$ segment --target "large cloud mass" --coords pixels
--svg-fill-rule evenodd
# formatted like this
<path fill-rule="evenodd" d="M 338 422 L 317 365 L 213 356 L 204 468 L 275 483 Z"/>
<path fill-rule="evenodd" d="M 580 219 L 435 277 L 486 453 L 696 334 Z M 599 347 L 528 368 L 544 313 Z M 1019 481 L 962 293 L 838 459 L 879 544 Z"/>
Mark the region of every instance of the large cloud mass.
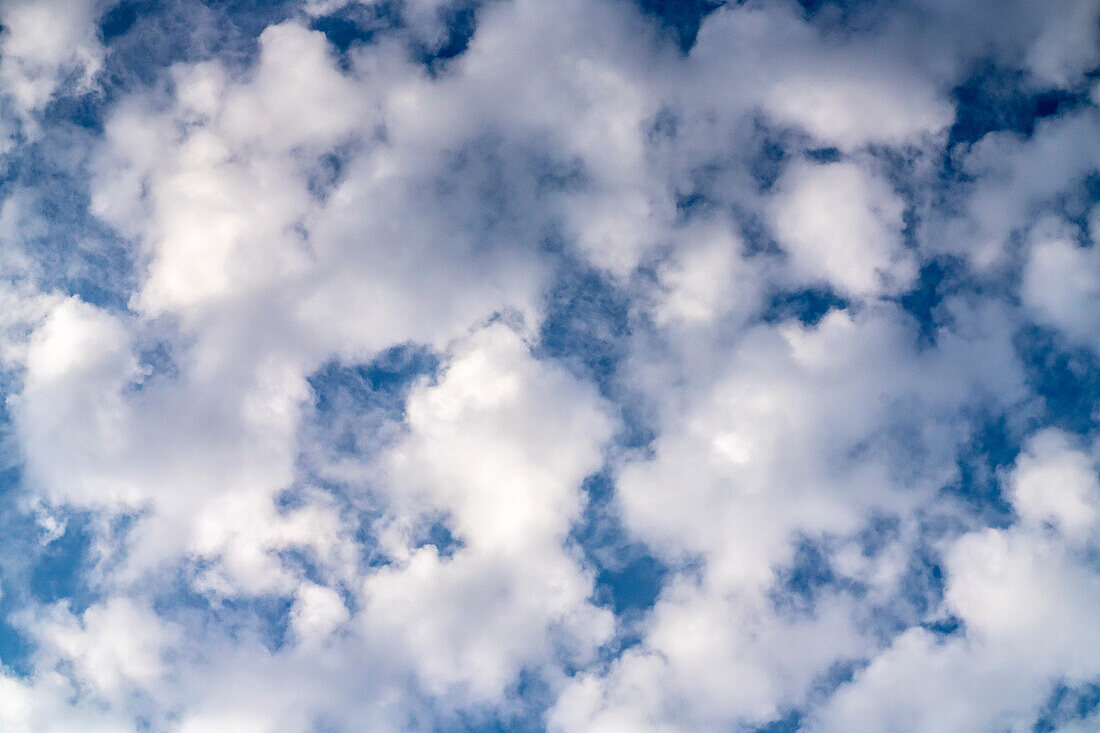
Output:
<path fill-rule="evenodd" d="M 0 523 L 0 728 L 6 731 L 371 731 L 538 730 L 585 733 L 704 731 L 1084 731 L 1100 727 L 1100 216 L 1100 2 L 1093 0 L 698 1 L 614 0 L 282 0 L 262 3 L 0 0 Z"/>

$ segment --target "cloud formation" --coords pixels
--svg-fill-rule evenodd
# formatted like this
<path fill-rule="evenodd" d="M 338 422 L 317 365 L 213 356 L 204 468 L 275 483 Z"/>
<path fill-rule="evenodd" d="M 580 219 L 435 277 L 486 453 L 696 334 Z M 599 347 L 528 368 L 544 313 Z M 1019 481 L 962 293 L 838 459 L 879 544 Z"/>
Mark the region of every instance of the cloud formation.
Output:
<path fill-rule="evenodd" d="M 672 2 L 649 0 L 283 0 L 267 3 L 0 0 L 0 469 L 0 728 L 16 731 L 536 731 L 1090 731 L 1099 721 L 1100 461 L 1095 402 L 1100 393 L 1100 5 L 1095 0 Z"/>

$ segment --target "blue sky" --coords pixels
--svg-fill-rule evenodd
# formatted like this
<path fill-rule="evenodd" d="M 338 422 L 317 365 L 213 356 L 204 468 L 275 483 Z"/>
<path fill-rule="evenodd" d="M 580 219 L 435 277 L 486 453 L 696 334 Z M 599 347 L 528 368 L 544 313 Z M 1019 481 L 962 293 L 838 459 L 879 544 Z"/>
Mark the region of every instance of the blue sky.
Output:
<path fill-rule="evenodd" d="M 1100 432 L 1100 4 L 1094 0 L 767 0 L 235 0 L 0 0 L 0 652 L 0 729 L 33 733 L 152 731 L 546 731 L 550 733 L 1088 731 L 1100 728 Z"/>

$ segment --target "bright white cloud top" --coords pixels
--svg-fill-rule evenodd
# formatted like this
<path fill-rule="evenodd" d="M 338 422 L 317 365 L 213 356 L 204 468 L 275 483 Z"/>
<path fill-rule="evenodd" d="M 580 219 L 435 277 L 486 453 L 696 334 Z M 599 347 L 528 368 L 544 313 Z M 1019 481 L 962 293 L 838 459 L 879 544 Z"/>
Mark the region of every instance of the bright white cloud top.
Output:
<path fill-rule="evenodd" d="M 1100 726 L 1100 4 L 1097 0 L 556 0 L 0 1 L 0 530 L 0 730 L 33 732 L 549 731 L 554 733 L 1087 731 Z"/>

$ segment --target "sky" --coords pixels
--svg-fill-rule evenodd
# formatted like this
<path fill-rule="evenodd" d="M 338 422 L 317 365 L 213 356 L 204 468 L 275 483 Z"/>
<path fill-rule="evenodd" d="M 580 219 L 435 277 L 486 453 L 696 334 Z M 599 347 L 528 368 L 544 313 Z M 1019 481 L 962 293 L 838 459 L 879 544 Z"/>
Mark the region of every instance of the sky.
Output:
<path fill-rule="evenodd" d="M 1100 0 L 0 0 L 0 729 L 17 733 L 183 732 L 912 733 L 1082 732 L 1100 727 Z"/>

